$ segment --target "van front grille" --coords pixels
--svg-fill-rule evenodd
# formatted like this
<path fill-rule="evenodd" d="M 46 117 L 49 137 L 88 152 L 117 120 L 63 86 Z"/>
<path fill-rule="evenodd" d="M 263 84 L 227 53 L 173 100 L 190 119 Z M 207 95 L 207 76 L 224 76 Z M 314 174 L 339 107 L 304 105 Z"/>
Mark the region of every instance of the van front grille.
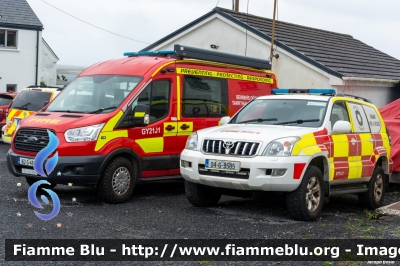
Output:
<path fill-rule="evenodd" d="M 49 137 L 47 131 L 47 129 L 29 128 L 20 128 L 16 134 L 13 144 L 15 149 L 22 151 L 33 152 L 38 152 L 44 148 L 45 147 L 46 147 L 49 141 Z M 51 131 L 55 134 L 54 130 L 49 130 Z"/>

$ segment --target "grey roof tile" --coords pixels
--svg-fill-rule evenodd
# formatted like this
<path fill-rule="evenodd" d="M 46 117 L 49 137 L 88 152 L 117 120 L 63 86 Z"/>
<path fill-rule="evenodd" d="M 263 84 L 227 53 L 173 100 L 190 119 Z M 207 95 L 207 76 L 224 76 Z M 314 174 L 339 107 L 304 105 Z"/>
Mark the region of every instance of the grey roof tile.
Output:
<path fill-rule="evenodd" d="M 275 40 L 286 45 L 300 53 L 333 70 L 349 77 L 356 77 L 400 80 L 400 60 L 390 56 L 358 40 L 347 34 L 343 34 L 279 21 L 275 21 Z M 268 36 L 271 36 L 272 26 L 272 19 L 265 18 L 221 8 L 217 8 L 222 12 L 231 16 Z"/>
<path fill-rule="evenodd" d="M 13 24 L 25 26 L 31 26 L 41 28 L 43 28 L 43 25 L 38 18 L 26 0 L 0 0 L 0 25 Z"/>

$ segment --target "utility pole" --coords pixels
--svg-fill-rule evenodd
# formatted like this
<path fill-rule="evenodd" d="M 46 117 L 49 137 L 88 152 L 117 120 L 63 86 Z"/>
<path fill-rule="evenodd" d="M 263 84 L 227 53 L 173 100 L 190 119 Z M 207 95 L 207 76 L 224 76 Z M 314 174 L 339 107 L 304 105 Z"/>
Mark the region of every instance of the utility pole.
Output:
<path fill-rule="evenodd" d="M 234 11 L 238 12 L 239 10 L 239 0 L 235 0 L 234 9 Z"/>
<path fill-rule="evenodd" d="M 273 52 L 274 48 L 273 47 L 274 43 L 274 39 L 275 23 L 276 7 L 277 0 L 274 0 L 274 8 L 273 15 L 272 28 L 271 43 L 270 58 L 271 66 L 272 64 Z"/>

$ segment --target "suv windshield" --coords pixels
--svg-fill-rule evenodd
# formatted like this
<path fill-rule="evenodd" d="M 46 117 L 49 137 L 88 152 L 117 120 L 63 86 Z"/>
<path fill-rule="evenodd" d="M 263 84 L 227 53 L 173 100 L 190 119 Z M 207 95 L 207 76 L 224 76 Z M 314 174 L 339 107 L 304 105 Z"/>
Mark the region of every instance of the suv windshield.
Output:
<path fill-rule="evenodd" d="M 32 111 L 38 111 L 43 108 L 45 104 L 49 102 L 52 94 L 51 92 L 47 92 L 32 90 L 22 90 L 17 96 L 13 102 L 10 108 L 13 109 Z"/>
<path fill-rule="evenodd" d="M 230 124 L 243 123 L 277 125 L 307 127 L 318 127 L 322 124 L 325 114 L 327 103 L 326 101 L 307 100 L 299 99 L 256 99 L 251 102 L 242 109 L 234 116 L 230 122 Z"/>
<path fill-rule="evenodd" d="M 116 109 L 134 89 L 142 79 L 142 77 L 132 76 L 100 75 L 94 76 L 85 76 L 79 77 L 74 80 L 51 102 L 46 111 L 53 112 L 66 112 L 89 113 L 97 113 L 110 112 Z"/>

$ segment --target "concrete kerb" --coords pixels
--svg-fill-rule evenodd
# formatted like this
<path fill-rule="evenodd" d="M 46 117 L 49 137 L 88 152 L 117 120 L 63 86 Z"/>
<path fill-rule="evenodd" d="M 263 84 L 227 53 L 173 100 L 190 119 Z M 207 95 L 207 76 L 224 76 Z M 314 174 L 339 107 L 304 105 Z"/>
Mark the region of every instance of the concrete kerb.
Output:
<path fill-rule="evenodd" d="M 383 207 L 381 207 L 375 210 L 376 213 L 384 215 L 389 215 L 400 216 L 400 202 L 397 202 Z"/>

